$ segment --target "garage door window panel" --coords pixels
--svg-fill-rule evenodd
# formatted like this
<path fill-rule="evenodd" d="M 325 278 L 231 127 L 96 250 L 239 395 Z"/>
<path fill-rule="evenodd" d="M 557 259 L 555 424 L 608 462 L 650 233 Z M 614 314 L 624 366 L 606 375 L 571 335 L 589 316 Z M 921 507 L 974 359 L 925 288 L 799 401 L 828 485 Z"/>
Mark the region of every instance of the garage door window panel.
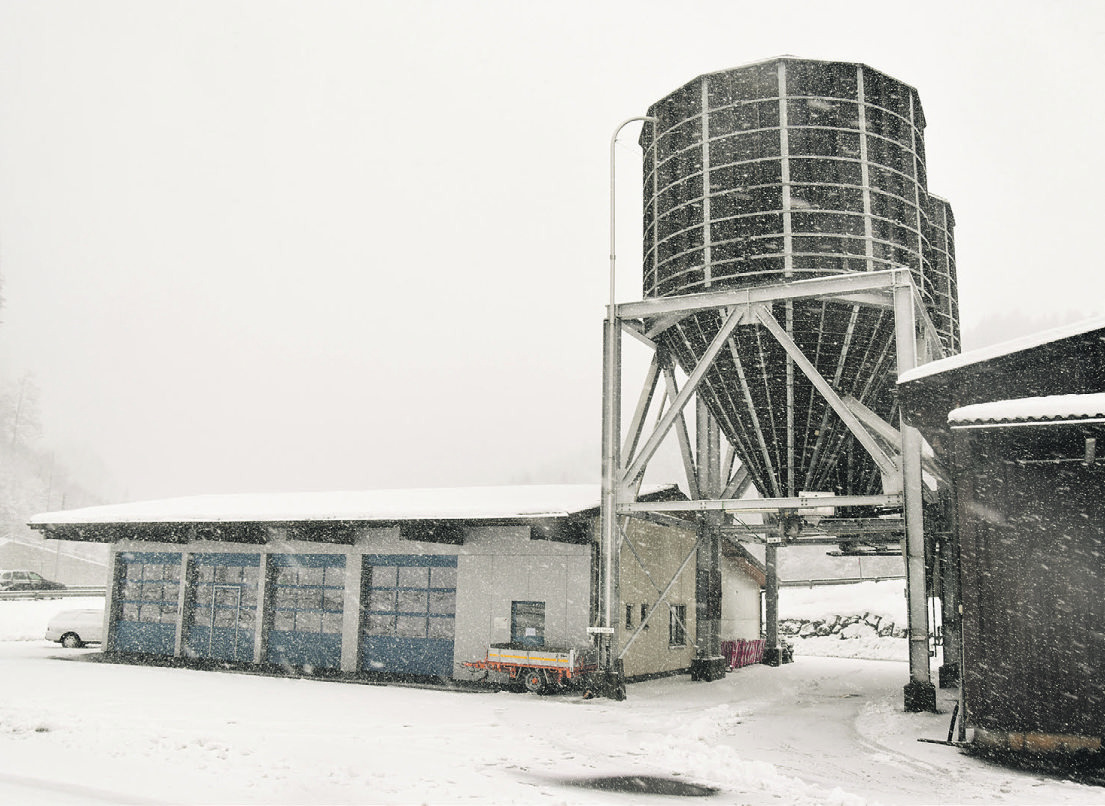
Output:
<path fill-rule="evenodd" d="M 456 601 L 456 556 L 388 555 L 372 555 L 365 558 L 364 577 L 367 593 L 363 598 L 367 603 L 362 629 L 361 664 L 363 669 L 408 674 L 449 676 L 452 672 L 454 617 Z"/>
<path fill-rule="evenodd" d="M 273 664 L 322 668 L 340 668 L 345 586 L 345 556 L 334 554 L 270 555 L 270 593 L 272 624 L 268 638 L 266 659 Z"/>
<path fill-rule="evenodd" d="M 117 577 L 120 581 L 112 647 L 118 651 L 170 655 L 174 654 L 179 595 L 181 554 L 165 552 L 122 552 L 117 555 Z"/>

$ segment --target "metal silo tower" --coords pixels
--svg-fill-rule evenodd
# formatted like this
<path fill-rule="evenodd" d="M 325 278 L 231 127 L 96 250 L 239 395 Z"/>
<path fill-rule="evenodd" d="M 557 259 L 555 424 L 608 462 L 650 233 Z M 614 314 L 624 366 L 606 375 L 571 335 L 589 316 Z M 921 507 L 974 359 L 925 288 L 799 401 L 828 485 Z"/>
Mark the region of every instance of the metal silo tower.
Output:
<path fill-rule="evenodd" d="M 604 381 L 604 539 L 610 547 L 618 534 L 618 516 L 641 515 L 648 507 L 632 504 L 632 493 L 660 442 L 673 428 L 679 436 L 694 501 L 686 508 L 700 513 L 697 674 L 709 680 L 717 676 L 717 553 L 726 531 L 756 532 L 767 545 L 768 662 L 777 662 L 775 552 L 780 545 L 803 541 L 877 546 L 906 537 L 912 640 L 907 706 L 929 707 L 929 689 L 920 435 L 898 427 L 895 377 L 916 364 L 960 350 L 951 207 L 927 191 L 922 108 L 915 89 L 862 64 L 812 61 L 787 57 L 699 76 L 651 106 L 640 139 L 644 160 L 643 301 L 609 306 Z M 620 426 L 620 334 L 627 330 L 653 348 L 653 362 L 624 446 Z M 647 438 L 644 420 L 662 379 L 668 406 Z M 697 445 L 691 446 L 681 414 L 692 395 L 696 400 Z M 755 526 L 741 523 L 740 512 L 766 513 Z M 730 447 L 721 459 L 720 438 Z M 675 368 L 686 376 L 679 389 Z M 750 485 L 761 497 L 747 498 Z"/>

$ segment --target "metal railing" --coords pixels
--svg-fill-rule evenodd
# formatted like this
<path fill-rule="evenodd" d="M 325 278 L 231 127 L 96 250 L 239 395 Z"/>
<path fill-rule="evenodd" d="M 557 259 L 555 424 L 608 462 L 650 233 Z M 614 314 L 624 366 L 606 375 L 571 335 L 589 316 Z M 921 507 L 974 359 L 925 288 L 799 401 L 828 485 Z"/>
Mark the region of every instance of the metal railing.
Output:
<path fill-rule="evenodd" d="M 871 576 L 844 578 L 834 578 L 794 580 L 780 580 L 778 584 L 782 587 L 813 587 L 835 585 L 855 584 L 863 582 L 876 582 L 900 580 L 906 579 L 905 575 L 886 575 L 882 576 Z"/>
<path fill-rule="evenodd" d="M 19 600 L 33 600 L 105 596 L 107 589 L 103 586 L 72 586 L 64 589 L 54 590 L 36 590 L 0 591 L 0 601 Z"/>

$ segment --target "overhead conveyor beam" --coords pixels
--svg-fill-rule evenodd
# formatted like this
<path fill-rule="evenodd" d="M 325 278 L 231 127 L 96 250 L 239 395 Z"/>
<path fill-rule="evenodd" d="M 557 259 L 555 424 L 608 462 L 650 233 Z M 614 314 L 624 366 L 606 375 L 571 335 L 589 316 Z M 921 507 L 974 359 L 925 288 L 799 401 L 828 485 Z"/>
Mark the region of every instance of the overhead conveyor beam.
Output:
<path fill-rule="evenodd" d="M 830 507 L 878 507 L 893 508 L 902 506 L 903 496 L 897 493 L 878 495 L 841 495 L 821 497 L 809 496 L 757 499 L 714 499 L 683 501 L 649 502 L 624 502 L 618 506 L 618 514 L 629 514 L 643 512 L 702 512 L 711 511 L 740 512 L 772 512 L 781 510 L 814 511 Z"/>

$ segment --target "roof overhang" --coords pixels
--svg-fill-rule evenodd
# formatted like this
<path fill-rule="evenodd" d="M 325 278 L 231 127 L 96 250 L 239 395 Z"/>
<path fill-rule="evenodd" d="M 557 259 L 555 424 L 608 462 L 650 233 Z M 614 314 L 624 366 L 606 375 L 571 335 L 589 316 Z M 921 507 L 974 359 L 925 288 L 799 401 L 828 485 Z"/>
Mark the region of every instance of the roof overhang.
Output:
<path fill-rule="evenodd" d="M 940 443 L 949 433 L 948 415 L 954 410 L 973 405 L 1024 399 L 1105 393 L 1105 316 L 1092 319 L 925 364 L 902 374 L 897 383 L 902 413 L 908 423 L 919 428 L 933 447 L 940 453 Z"/>
<path fill-rule="evenodd" d="M 530 525 L 536 538 L 582 541 L 590 538 L 581 527 L 599 513 L 600 485 L 522 485 L 516 486 L 270 494 L 241 494 L 197 496 L 91 507 L 35 515 L 27 524 L 52 539 L 110 542 L 137 537 L 175 543 L 212 539 L 244 543 L 266 543 L 274 537 L 349 544 L 363 528 L 397 527 L 404 538 L 434 542 L 461 542 L 461 529 L 473 526 Z M 685 498 L 676 485 L 645 485 L 639 501 L 681 500 Z"/>

